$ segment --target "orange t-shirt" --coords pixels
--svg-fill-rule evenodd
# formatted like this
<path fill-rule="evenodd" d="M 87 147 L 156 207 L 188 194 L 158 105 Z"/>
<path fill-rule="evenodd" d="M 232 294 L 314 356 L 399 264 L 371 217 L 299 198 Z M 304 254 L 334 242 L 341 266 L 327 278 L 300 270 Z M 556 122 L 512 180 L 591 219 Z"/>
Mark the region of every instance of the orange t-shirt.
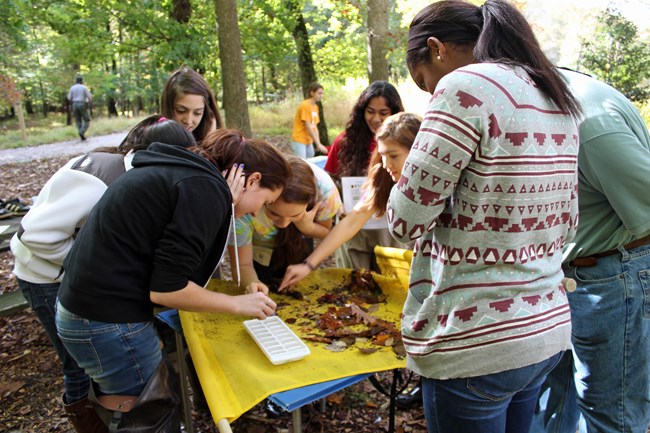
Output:
<path fill-rule="evenodd" d="M 307 129 L 306 122 L 308 121 L 315 125 L 316 125 L 320 122 L 318 106 L 312 103 L 311 99 L 306 99 L 299 105 L 294 118 L 292 136 L 292 140 L 307 145 L 312 144 L 313 140 Z"/>

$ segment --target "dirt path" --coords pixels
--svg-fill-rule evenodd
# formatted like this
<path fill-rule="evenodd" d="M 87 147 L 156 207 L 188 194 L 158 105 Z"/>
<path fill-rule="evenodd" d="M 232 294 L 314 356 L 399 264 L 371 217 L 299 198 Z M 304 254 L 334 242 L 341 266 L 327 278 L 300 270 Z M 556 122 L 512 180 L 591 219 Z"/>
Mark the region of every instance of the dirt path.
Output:
<path fill-rule="evenodd" d="M 68 155 L 72 156 L 82 154 L 100 146 L 118 146 L 126 135 L 128 131 L 100 136 L 91 136 L 85 141 L 77 140 L 12 149 L 6 149 L 0 150 L 0 165 L 9 163 L 22 162 L 39 159 Z"/>

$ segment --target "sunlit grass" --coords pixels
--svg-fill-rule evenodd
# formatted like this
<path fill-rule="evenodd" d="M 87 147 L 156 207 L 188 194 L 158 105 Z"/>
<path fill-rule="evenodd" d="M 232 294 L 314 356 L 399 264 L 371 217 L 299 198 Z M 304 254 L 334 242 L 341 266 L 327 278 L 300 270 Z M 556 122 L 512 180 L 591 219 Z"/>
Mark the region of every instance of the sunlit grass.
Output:
<path fill-rule="evenodd" d="M 290 140 L 294 116 L 298 105 L 303 99 L 301 94 L 295 93 L 281 101 L 249 106 L 249 113 L 251 121 L 251 125 L 254 135 L 263 135 L 286 136 Z M 344 86 L 333 86 L 323 83 L 325 92 L 322 102 L 330 143 L 346 126 L 351 112 L 359 96 L 367 86 L 367 81 L 359 79 L 349 79 Z M 396 84 L 406 110 L 423 116 L 430 95 L 422 91 L 410 82 Z"/>
<path fill-rule="evenodd" d="M 5 149 L 75 140 L 79 139 L 74 121 L 72 126 L 66 125 L 66 116 L 62 114 L 51 114 L 46 118 L 39 116 L 28 119 L 27 126 L 27 140 L 23 139 L 18 128 L 18 121 L 13 119 L 0 124 L 0 149 Z M 126 117 L 108 118 L 102 117 L 91 120 L 90 127 L 86 134 L 88 136 L 104 135 L 128 130 L 146 116 Z"/>
<path fill-rule="evenodd" d="M 290 141 L 294 117 L 298 106 L 303 99 L 301 94 L 296 93 L 278 102 L 270 102 L 258 105 L 249 105 L 249 114 L 251 121 L 251 126 L 254 135 L 263 135 L 286 136 Z M 327 89 L 322 102 L 325 120 L 328 128 L 328 134 L 331 142 L 337 134 L 345 128 L 351 110 L 359 94 L 352 94 L 342 89 Z"/>
<path fill-rule="evenodd" d="M 79 139 L 74 125 L 66 126 L 66 114 L 56 113 L 44 118 L 39 115 L 27 117 L 27 139 L 23 140 L 18 129 L 18 119 L 11 119 L 0 122 L 0 149 L 4 149 L 74 140 Z M 259 137 L 273 137 L 282 138 L 288 143 L 291 139 L 293 120 L 297 106 L 303 99 L 301 93 L 297 92 L 287 96 L 284 100 L 262 104 L 249 104 L 249 113 L 253 135 Z M 351 111 L 359 96 L 367 85 L 367 81 L 360 79 L 350 79 L 343 86 L 324 83 L 325 93 L 323 100 L 324 113 L 330 142 L 346 127 Z M 431 95 L 418 89 L 411 80 L 396 84 L 406 110 L 423 116 Z M 92 120 L 87 136 L 95 136 L 127 131 L 145 116 L 136 117 L 98 118 Z M 648 126 L 650 124 L 650 101 L 636 104 Z"/>
<path fill-rule="evenodd" d="M 54 113 L 45 118 L 39 115 L 27 117 L 27 139 L 23 140 L 19 131 L 17 118 L 0 122 L 0 149 L 13 148 L 74 140 L 78 140 L 76 127 L 66 125 L 66 114 Z M 293 121 L 297 107 L 303 99 L 301 93 L 297 92 L 280 101 L 261 104 L 249 104 L 249 115 L 254 136 L 270 136 L 282 138 L 288 143 L 291 139 Z M 350 113 L 360 94 L 367 86 L 367 80 L 359 79 L 349 79 L 344 86 L 324 83 L 325 93 L 322 101 L 330 142 L 344 129 L 349 119 Z M 92 119 L 87 136 L 97 136 L 118 132 L 127 131 L 145 116 L 110 118 L 100 117 Z M 430 95 L 419 90 L 411 81 L 395 84 L 401 96 L 406 110 L 423 115 Z"/>

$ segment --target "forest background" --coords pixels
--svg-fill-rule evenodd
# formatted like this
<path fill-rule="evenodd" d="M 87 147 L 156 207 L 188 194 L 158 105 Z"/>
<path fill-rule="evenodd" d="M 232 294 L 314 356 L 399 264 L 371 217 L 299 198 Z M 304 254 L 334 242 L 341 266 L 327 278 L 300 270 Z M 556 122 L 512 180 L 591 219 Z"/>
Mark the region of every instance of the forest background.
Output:
<path fill-rule="evenodd" d="M 203 0 L 4 0 L 0 13 L 0 148 L 66 140 L 75 136 L 66 102 L 66 94 L 76 75 L 82 75 L 93 94 L 93 119 L 109 118 L 109 122 L 93 122 L 92 134 L 128 129 L 141 116 L 159 111 L 159 98 L 168 73 L 185 64 L 203 74 L 215 92 L 227 125 L 251 134 L 289 136 L 295 108 L 310 82 L 319 81 L 325 86 L 322 137 L 325 144 L 345 127 L 351 107 L 362 90 L 374 79 L 387 79 L 398 86 L 407 110 L 423 114 L 428 97 L 411 82 L 404 60 L 409 21 L 429 0 Z M 650 0 L 517 0 L 513 2 L 530 21 L 545 52 L 555 64 L 586 72 L 620 89 L 636 103 L 650 124 Z M 26 128 L 20 133 L 21 116 Z"/>

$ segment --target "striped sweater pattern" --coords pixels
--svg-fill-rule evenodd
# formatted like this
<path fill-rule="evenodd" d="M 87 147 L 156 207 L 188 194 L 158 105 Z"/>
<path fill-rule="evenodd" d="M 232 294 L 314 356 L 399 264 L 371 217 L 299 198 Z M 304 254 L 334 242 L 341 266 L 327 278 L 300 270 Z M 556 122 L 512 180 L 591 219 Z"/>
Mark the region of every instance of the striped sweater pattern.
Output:
<path fill-rule="evenodd" d="M 415 242 L 408 296 L 403 310 L 402 331 L 410 368 L 426 377 L 441 379 L 478 376 L 517 368 L 539 362 L 570 346 L 570 312 L 561 280 L 562 247 L 574 236 L 578 218 L 576 189 L 578 132 L 575 120 L 542 94 L 523 69 L 497 64 L 474 64 L 457 70 L 443 77 L 432 96 L 420 130 L 404 166 L 401 179 L 391 192 L 387 214 L 392 235 L 401 242 Z"/>

